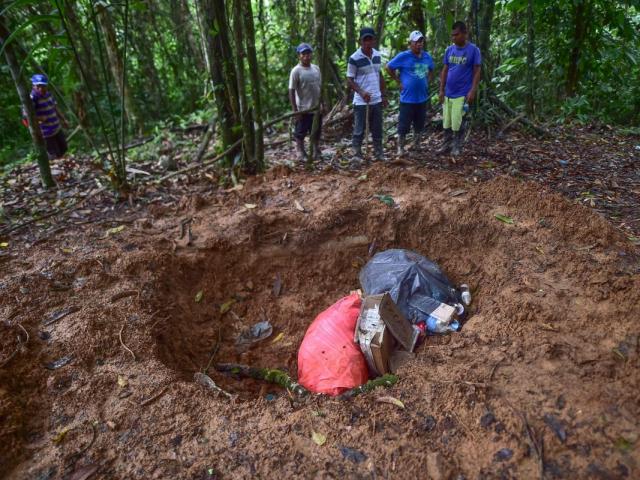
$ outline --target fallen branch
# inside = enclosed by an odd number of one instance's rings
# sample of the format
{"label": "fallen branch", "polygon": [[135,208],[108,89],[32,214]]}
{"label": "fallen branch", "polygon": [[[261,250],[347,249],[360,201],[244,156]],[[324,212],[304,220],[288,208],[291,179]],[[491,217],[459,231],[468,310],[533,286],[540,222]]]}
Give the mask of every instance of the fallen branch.
{"label": "fallen branch", "polygon": [[196,372],[194,375],[194,381],[199,384],[206,387],[215,392],[220,393],[232,400],[234,400],[235,396],[224,390],[220,387],[207,375],[201,372]]}
{"label": "fallen branch", "polygon": [[136,357],[133,351],[125,345],[122,336],[122,334],[126,324],[126,321],[122,326],[119,332],[119,339],[120,343],[124,349],[130,353],[134,361],[136,361]]}
{"label": "fallen branch", "polygon": [[[543,136],[552,137],[553,135],[547,130],[537,125],[527,118],[526,116],[522,115],[518,120],[519,122],[532,129],[539,134]],[[488,97],[491,102],[495,105],[500,108],[513,117],[519,117],[519,114],[496,96],[493,94],[489,94]]]}
{"label": "fallen branch", "polygon": [[310,392],[306,388],[291,379],[289,375],[283,371],[278,369],[258,368],[239,364],[227,363],[225,364],[216,364],[214,368],[218,371],[232,374],[241,377],[261,380],[278,385],[297,395],[302,396],[306,395]]}
{"label": "fallen branch", "polygon": [[[170,178],[193,171],[193,170],[200,169],[204,170],[204,167],[208,167],[216,163],[230,153],[242,143],[244,139],[244,136],[232,144],[226,150],[210,159],[201,163],[193,164],[189,166],[166,175],[154,181],[155,185],[161,183]],[[263,130],[283,120],[298,114],[314,112],[318,108],[310,108],[312,109],[303,110],[296,112],[290,112],[272,120],[263,125]]]}
{"label": "fallen branch", "polygon": [[157,399],[165,393],[168,388],[169,388],[170,384],[169,384],[167,385],[166,385],[158,392],[152,396],[140,402],[139,405],[143,407],[151,403]]}
{"label": "fallen branch", "polygon": [[526,116],[525,115],[524,113],[521,113],[507,123],[496,135],[498,138],[502,136],[506,130],[507,130],[515,123],[519,121]]}
{"label": "fallen branch", "polygon": [[115,294],[110,298],[111,303],[113,303],[121,299],[132,296],[137,295],[139,295],[139,291],[135,290],[126,290]]}

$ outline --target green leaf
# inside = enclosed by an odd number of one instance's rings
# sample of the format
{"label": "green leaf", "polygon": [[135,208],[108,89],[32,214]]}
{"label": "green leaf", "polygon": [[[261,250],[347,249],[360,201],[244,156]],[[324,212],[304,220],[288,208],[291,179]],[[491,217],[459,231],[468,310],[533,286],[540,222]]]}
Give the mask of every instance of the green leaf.
{"label": "green leaf", "polygon": [[495,218],[502,222],[506,223],[507,224],[514,224],[514,222],[512,218],[508,216],[501,214],[494,214]]}
{"label": "green leaf", "polygon": [[200,292],[199,290],[195,296],[195,299],[194,299],[196,303],[200,303],[203,298],[203,292],[201,289]]}
{"label": "green leaf", "polygon": [[117,234],[121,232],[125,229],[125,226],[123,225],[119,225],[121,226],[111,228],[107,230],[106,234],[108,235]]}
{"label": "green leaf", "polygon": [[30,19],[26,22],[13,31],[5,41],[0,49],[0,56],[2,56],[7,45],[9,45],[17,35],[30,26],[37,23],[49,21],[58,21],[60,17],[53,15],[39,15]]}
{"label": "green leaf", "polygon": [[236,302],[236,299],[229,299],[229,300],[222,304],[220,308],[220,313],[223,314],[227,313]]}
{"label": "green leaf", "polygon": [[378,199],[387,206],[392,207],[396,204],[395,203],[394,198],[389,195],[374,195],[374,197]]}
{"label": "green leaf", "polygon": [[326,442],[326,436],[321,433],[313,431],[312,434],[312,440],[319,446],[323,446]]}

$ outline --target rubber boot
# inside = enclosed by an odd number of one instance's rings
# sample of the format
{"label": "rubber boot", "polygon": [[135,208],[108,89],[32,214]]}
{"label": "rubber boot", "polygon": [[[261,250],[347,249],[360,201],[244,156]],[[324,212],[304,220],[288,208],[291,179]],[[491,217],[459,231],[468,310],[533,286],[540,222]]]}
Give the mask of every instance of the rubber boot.
{"label": "rubber boot", "polygon": [[423,137],[423,133],[421,132],[415,132],[412,146],[412,150],[415,151],[419,150],[421,146],[421,142]]}
{"label": "rubber boot", "polygon": [[398,135],[397,146],[397,156],[403,156],[405,152],[404,148],[405,146],[406,136],[404,135]]}
{"label": "rubber boot", "polygon": [[374,146],[374,157],[376,161],[385,161],[384,152],[382,144],[382,139],[375,139],[373,140]]}
{"label": "rubber boot", "polygon": [[453,132],[453,138],[451,151],[451,155],[454,156],[459,156],[461,152],[461,136],[462,131],[460,129],[459,131]]}
{"label": "rubber boot", "polygon": [[346,162],[341,166],[346,167],[351,166],[357,168],[361,165],[363,158],[362,149],[362,145],[361,140],[359,141],[354,139],[352,145],[352,157],[350,162]]}
{"label": "rubber boot", "polygon": [[301,162],[305,162],[307,157],[304,147],[304,139],[300,138],[295,138],[296,150],[296,156],[298,161]]}
{"label": "rubber boot", "polygon": [[440,154],[446,154],[450,152],[451,145],[452,141],[453,133],[451,129],[444,129],[443,132],[444,132],[442,144],[440,148],[438,149],[437,153]]}

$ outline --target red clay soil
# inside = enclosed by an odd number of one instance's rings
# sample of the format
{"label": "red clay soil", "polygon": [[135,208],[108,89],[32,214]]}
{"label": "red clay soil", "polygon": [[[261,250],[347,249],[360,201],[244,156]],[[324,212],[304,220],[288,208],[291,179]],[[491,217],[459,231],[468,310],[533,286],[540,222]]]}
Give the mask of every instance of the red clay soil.
{"label": "red clay soil", "polygon": [[[178,208],[153,206],[145,217],[109,233],[102,224],[68,229],[29,249],[17,247],[0,261],[0,454],[1,476],[14,479],[415,478],[453,479],[534,478],[639,478],[640,359],[640,261],[637,249],[602,217],[536,184],[502,176],[477,185],[451,173],[412,168],[404,170],[378,165],[362,173],[293,173],[281,167],[249,180],[241,191],[212,190],[184,199]],[[398,384],[344,401],[320,396],[296,398],[275,386],[258,381],[236,379],[209,369],[211,378],[235,399],[217,394],[192,381],[194,373],[204,369],[214,351],[213,363],[230,362],[288,370],[295,379],[297,349],[313,317],[358,286],[358,272],[373,252],[389,248],[410,248],[439,263],[454,283],[470,283],[473,295],[471,315],[459,333],[429,338],[400,370]],[[247,351],[236,348],[236,338],[244,329],[266,318],[274,325],[273,335]],[[180,220],[191,217],[192,243],[179,239]],[[405,409],[376,399],[389,395],[402,401]],[[375,195],[391,195],[396,206],[388,206]],[[327,437],[323,446],[313,442],[313,431]],[[513,218],[513,225],[497,220],[496,213]],[[60,359],[69,359],[67,364],[51,370]]]}

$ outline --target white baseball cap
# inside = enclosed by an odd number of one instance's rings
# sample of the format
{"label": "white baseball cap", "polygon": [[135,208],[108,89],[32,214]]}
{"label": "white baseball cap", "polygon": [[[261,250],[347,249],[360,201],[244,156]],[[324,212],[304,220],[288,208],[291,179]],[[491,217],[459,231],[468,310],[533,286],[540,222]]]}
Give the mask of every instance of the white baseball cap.
{"label": "white baseball cap", "polygon": [[421,40],[419,39],[424,39],[424,38],[423,34],[419,31],[412,31],[410,34],[409,39],[411,42],[415,42]]}

